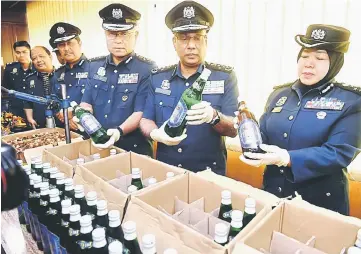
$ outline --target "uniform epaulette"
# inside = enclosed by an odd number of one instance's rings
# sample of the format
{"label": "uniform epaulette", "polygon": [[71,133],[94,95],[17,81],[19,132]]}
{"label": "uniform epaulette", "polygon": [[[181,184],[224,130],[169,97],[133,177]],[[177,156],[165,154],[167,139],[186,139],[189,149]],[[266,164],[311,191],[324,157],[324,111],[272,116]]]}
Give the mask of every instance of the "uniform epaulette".
{"label": "uniform epaulette", "polygon": [[56,72],[64,68],[65,66],[66,65],[62,65],[56,69],[55,68],[55,72]]}
{"label": "uniform epaulette", "polygon": [[33,72],[25,76],[25,78],[27,78],[37,73],[36,71]]}
{"label": "uniform epaulette", "polygon": [[295,83],[293,82],[289,82],[281,85],[275,86],[272,88],[275,90],[286,87],[289,87]]}
{"label": "uniform epaulette", "polygon": [[359,95],[361,95],[361,87],[357,86],[353,86],[345,83],[335,83],[337,82],[333,83],[334,85],[343,89],[346,90],[353,92]]}
{"label": "uniform epaulette", "polygon": [[232,72],[234,68],[230,66],[219,64],[206,62],[205,65],[206,67],[217,71],[221,71],[225,72],[230,73]]}
{"label": "uniform epaulette", "polygon": [[10,66],[15,64],[19,62],[14,61],[16,62],[6,63],[6,66]]}
{"label": "uniform epaulette", "polygon": [[167,66],[158,68],[151,69],[153,70],[151,71],[153,74],[167,71],[174,69],[177,65],[178,64],[175,64]]}
{"label": "uniform epaulette", "polygon": [[96,57],[90,58],[87,60],[90,62],[98,61],[99,60],[103,60],[108,56],[100,56]]}
{"label": "uniform epaulette", "polygon": [[140,61],[151,64],[155,64],[155,62],[154,61],[150,59],[145,57],[138,54],[135,54],[135,55]]}

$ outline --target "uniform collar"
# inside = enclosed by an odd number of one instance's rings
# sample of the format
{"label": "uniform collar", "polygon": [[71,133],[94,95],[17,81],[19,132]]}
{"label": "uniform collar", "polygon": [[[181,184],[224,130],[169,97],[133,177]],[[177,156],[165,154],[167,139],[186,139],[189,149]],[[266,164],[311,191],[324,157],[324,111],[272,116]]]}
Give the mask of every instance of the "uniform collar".
{"label": "uniform collar", "polygon": [[[53,65],[53,69],[52,72],[49,73],[49,77],[52,77],[54,75],[55,69]],[[38,77],[40,77],[40,72],[36,71],[37,78]]]}
{"label": "uniform collar", "polygon": [[70,68],[69,64],[67,63],[65,64],[65,68],[69,69],[73,69],[79,66],[80,67],[82,67],[84,63],[87,59],[87,57],[82,53],[81,57],[79,59],[73,66],[73,68]]}
{"label": "uniform collar", "polygon": [[105,66],[106,68],[108,64],[116,67],[124,65],[129,71],[130,69],[130,65],[133,61],[135,55],[134,51],[128,55],[124,60],[117,65],[114,62],[112,56],[112,54],[109,54],[106,58],[106,62]]}
{"label": "uniform collar", "polygon": [[[170,80],[171,80],[176,76],[180,77],[182,79],[186,79],[181,72],[181,68],[180,63],[179,61],[178,64],[176,68],[174,70],[172,74],[172,76]],[[196,73],[189,77],[189,78],[193,76],[197,73],[201,74],[204,68],[204,64],[202,62],[198,67],[198,68],[196,72]]]}
{"label": "uniform collar", "polygon": [[[336,81],[333,79],[332,80],[326,83],[315,88],[309,90],[307,93],[311,91],[318,91],[320,95],[327,93],[330,90],[334,87],[333,83]],[[302,85],[299,79],[292,85],[292,89],[298,94],[301,99],[302,97],[302,95],[300,87]]]}

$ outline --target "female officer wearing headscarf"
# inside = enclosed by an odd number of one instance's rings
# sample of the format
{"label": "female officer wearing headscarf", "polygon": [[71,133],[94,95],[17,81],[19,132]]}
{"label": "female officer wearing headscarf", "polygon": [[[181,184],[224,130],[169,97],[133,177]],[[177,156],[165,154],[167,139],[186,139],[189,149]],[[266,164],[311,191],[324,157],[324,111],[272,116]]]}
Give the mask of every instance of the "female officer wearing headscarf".
{"label": "female officer wearing headscarf", "polygon": [[345,169],[360,151],[361,141],[361,88],[338,83],[334,79],[341,69],[344,62],[344,53],[348,51],[350,33],[347,29],[335,26],[315,24],[309,26],[305,35],[299,35],[295,37],[297,43],[302,46],[298,56],[298,78],[295,82],[275,87],[266,104],[265,111],[260,120],[260,124],[263,141],[261,148],[267,153],[245,153],[246,159],[243,155],[239,158],[247,164],[255,166],[267,165],[264,175],[264,189],[280,197],[287,197],[296,193],[301,195],[303,199],[313,204],[348,215],[349,213],[348,184]]}

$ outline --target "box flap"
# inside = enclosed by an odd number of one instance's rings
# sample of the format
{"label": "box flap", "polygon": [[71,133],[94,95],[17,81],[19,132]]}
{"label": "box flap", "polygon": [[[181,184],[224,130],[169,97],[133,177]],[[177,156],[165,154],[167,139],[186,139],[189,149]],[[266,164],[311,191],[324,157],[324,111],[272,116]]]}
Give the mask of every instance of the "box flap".
{"label": "box flap", "polygon": [[50,162],[52,167],[57,167],[59,171],[60,171],[65,174],[65,177],[70,178],[74,177],[73,176],[73,167],[69,164],[64,162],[63,160],[52,154],[48,151],[47,150],[43,150],[43,153],[42,158],[43,162]]}

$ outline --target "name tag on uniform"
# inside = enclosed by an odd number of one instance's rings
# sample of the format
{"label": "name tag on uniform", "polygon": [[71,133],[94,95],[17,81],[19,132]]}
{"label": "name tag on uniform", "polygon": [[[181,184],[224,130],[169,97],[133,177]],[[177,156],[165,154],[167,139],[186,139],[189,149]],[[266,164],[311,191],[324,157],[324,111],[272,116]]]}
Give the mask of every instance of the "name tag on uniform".
{"label": "name tag on uniform", "polygon": [[88,72],[78,72],[80,73],[76,73],[76,78],[79,79],[84,79],[88,78]]}
{"label": "name tag on uniform", "polygon": [[203,94],[224,94],[224,80],[219,80],[221,81],[207,81],[207,82],[203,91]]}
{"label": "name tag on uniform", "polygon": [[339,100],[336,98],[326,98],[322,97],[320,98],[318,97],[311,100],[312,101],[307,101],[304,107],[304,108],[309,109],[317,109],[332,110],[341,111],[345,103],[340,100]]}
{"label": "name tag on uniform", "polygon": [[168,95],[168,97],[171,93],[171,90],[168,90],[160,88],[156,88],[155,91],[155,93],[160,93],[161,94]]}
{"label": "name tag on uniform", "polygon": [[118,80],[118,84],[130,84],[128,83],[134,84],[138,83],[138,78],[139,74],[137,73],[132,73],[130,74],[119,74]]}

